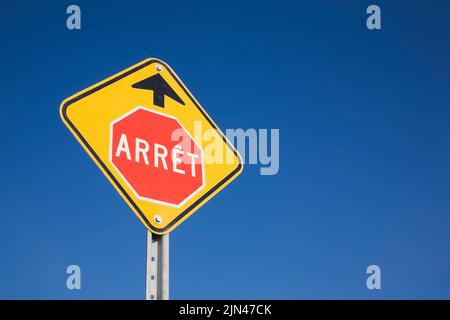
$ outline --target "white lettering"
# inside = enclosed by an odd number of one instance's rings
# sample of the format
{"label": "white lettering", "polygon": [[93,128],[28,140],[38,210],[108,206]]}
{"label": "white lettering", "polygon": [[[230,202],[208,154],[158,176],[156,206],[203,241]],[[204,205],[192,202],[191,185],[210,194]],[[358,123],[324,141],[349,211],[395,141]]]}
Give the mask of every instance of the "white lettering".
{"label": "white lettering", "polygon": [[126,134],[122,133],[122,134],[119,141],[117,150],[115,154],[116,157],[120,157],[121,152],[125,152],[128,160],[131,160],[131,156],[129,148],[127,139]]}
{"label": "white lettering", "polygon": [[[157,159],[161,159],[161,161],[165,170],[168,170],[166,159],[168,152],[166,147],[162,145],[154,143],[154,165],[156,168],[159,167],[158,162],[159,164],[159,160]],[[162,153],[159,152],[159,150],[162,150]]]}
{"label": "white lettering", "polygon": [[[182,146],[178,144],[170,150],[164,145],[156,143],[152,145],[146,140],[138,138],[135,138],[135,149],[130,151],[129,142],[126,134],[122,133],[119,140],[115,153],[114,152],[115,157],[120,157],[124,152],[128,160],[133,160],[137,163],[143,162],[148,166],[152,164],[155,168],[163,167],[163,169],[172,171],[172,172],[185,175],[187,171],[180,165],[190,163],[190,173],[192,177],[196,177],[197,174],[196,169],[200,155],[184,150]],[[151,146],[154,149],[151,151]],[[172,167],[169,169],[169,165]],[[134,156],[132,153],[134,151]],[[168,156],[170,157],[168,161]]]}
{"label": "white lettering", "polygon": [[196,162],[195,164],[195,159],[199,158],[198,157],[198,155],[190,153],[190,152],[185,153],[191,158],[191,173],[192,177],[195,177],[196,175],[195,166]]}
{"label": "white lettering", "polygon": [[[147,153],[149,150],[149,145],[147,141],[137,138],[136,137],[135,156],[135,161],[139,163],[140,158],[139,154],[142,153],[142,156],[146,165],[149,165],[148,156],[147,158]],[[140,147],[141,144],[145,146],[144,147]]]}
{"label": "white lettering", "polygon": [[172,151],[172,157],[173,171],[181,174],[185,174],[185,171],[181,169],[178,168],[178,164],[181,163],[182,163],[182,161],[178,156],[178,155],[183,156],[184,152],[182,151],[181,146],[177,145]]}

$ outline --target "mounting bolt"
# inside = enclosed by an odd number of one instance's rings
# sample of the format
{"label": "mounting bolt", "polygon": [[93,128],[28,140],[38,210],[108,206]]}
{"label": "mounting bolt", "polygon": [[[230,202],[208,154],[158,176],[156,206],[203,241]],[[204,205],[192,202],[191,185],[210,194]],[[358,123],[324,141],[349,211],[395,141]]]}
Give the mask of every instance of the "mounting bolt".
{"label": "mounting bolt", "polygon": [[157,71],[160,72],[163,70],[163,69],[161,65],[157,65],[156,68]]}
{"label": "mounting bolt", "polygon": [[162,217],[158,215],[155,215],[154,217],[154,221],[159,224],[160,223],[162,222]]}

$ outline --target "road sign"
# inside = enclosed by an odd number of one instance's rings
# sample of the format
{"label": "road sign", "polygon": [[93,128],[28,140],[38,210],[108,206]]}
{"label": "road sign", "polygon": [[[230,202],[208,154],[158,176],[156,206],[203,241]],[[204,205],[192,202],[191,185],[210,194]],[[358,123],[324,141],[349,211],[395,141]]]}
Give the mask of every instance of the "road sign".
{"label": "road sign", "polygon": [[147,59],[64,100],[61,106],[60,111],[63,121],[113,185],[148,229],[157,234],[165,234],[171,231],[237,176],[242,171],[242,161],[236,150],[168,65],[158,59]]}

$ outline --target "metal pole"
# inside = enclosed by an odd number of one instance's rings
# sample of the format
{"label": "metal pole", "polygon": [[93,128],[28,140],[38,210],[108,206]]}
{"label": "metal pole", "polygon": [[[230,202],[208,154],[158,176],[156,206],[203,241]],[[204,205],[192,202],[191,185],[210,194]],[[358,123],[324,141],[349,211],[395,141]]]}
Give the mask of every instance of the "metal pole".
{"label": "metal pole", "polygon": [[169,235],[167,234],[162,236],[154,234],[147,230],[147,260],[146,283],[146,300],[169,300]]}

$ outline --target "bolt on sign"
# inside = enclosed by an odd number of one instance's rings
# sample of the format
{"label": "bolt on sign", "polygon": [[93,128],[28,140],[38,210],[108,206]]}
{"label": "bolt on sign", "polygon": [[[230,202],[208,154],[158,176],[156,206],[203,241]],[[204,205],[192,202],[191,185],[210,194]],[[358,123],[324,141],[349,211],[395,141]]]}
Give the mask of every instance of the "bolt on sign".
{"label": "bolt on sign", "polygon": [[[235,178],[242,170],[241,157],[233,146],[168,65],[158,59],[147,59],[68,98],[61,103],[60,113],[63,121],[72,133],[147,228],[155,234],[165,234],[171,231]],[[215,144],[213,153],[225,155],[222,160],[208,161],[209,154],[208,147],[212,140]],[[208,139],[202,138],[207,131]]]}

